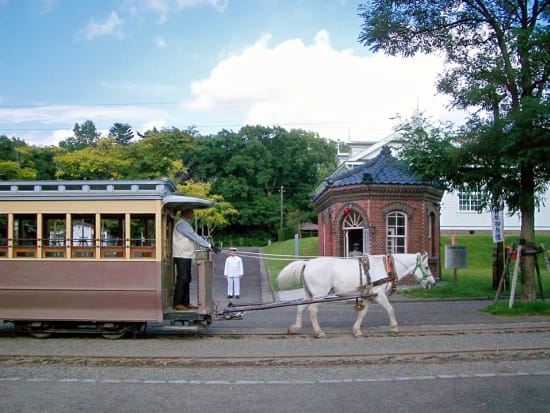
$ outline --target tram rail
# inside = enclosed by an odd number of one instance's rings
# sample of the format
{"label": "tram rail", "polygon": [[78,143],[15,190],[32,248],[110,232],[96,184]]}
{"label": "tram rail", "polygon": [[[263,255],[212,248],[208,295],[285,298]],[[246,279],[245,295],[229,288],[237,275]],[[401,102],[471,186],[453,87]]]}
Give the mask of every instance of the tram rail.
{"label": "tram rail", "polygon": [[5,367],[44,366],[91,367],[174,368],[190,367],[195,368],[218,367],[261,367],[353,365],[353,366],[394,363],[417,363],[421,362],[438,363],[455,362],[504,361],[547,360],[550,356],[550,347],[540,346],[501,349],[496,348],[398,352],[336,354],[260,355],[186,356],[93,356],[71,355],[34,355],[26,354],[8,355],[0,355],[0,366]]}

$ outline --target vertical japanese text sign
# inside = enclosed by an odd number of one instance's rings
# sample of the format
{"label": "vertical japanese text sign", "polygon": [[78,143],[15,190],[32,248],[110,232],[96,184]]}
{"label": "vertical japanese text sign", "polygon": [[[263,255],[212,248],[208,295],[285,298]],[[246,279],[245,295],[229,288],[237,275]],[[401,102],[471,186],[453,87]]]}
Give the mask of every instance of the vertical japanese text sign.
{"label": "vertical japanese text sign", "polygon": [[504,229],[503,210],[492,210],[491,212],[492,222],[492,226],[493,242],[496,243],[504,242]]}

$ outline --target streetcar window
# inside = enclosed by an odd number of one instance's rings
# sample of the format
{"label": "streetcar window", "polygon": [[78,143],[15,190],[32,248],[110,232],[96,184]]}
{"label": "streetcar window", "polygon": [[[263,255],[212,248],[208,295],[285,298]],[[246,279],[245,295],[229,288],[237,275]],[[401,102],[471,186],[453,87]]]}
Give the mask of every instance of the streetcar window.
{"label": "streetcar window", "polygon": [[71,241],[72,253],[72,257],[79,258],[93,258],[95,255],[95,214],[74,214],[71,216],[72,228],[72,236]]}
{"label": "streetcar window", "polygon": [[130,218],[131,224],[131,246],[146,246],[148,247],[155,246],[155,214],[132,214]]}
{"label": "streetcar window", "polygon": [[130,238],[131,254],[132,258],[155,258],[155,232],[156,234],[155,225],[155,214],[131,214],[130,219],[130,223],[131,233]]}
{"label": "streetcar window", "polygon": [[112,246],[110,247],[119,246],[124,246],[124,214],[116,214],[112,215],[102,214],[101,217],[101,246],[103,247]]}
{"label": "streetcar window", "polygon": [[101,233],[100,237],[101,257],[106,258],[121,258],[125,256],[124,244],[125,236],[125,214],[102,214],[100,222]]}
{"label": "streetcar window", "polygon": [[13,236],[14,256],[18,258],[31,257],[36,257],[37,235],[37,218],[35,214],[14,214],[13,227]]}
{"label": "streetcar window", "polygon": [[91,247],[95,246],[95,215],[88,215],[72,214],[72,247]]}
{"label": "streetcar window", "polygon": [[65,257],[66,235],[66,218],[65,214],[43,214],[42,219],[42,233],[41,237],[42,241],[42,249],[43,257],[52,258],[60,258]]}
{"label": "streetcar window", "polygon": [[6,214],[0,214],[0,257],[7,257],[8,234],[8,215]]}
{"label": "streetcar window", "polygon": [[19,246],[36,246],[37,236],[37,224],[36,215],[32,214],[14,214],[14,245]]}
{"label": "streetcar window", "polygon": [[66,227],[66,220],[64,214],[44,214],[42,220],[43,220],[42,239],[42,246],[59,247],[64,247],[66,244],[66,233],[65,235]]}

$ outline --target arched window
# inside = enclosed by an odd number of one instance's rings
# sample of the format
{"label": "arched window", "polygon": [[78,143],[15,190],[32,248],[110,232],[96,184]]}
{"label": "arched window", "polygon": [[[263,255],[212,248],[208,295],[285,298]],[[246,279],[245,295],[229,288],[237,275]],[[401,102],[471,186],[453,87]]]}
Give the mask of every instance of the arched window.
{"label": "arched window", "polygon": [[406,253],[407,237],[407,230],[406,232],[407,224],[406,215],[401,212],[392,212],[386,215],[387,253]]}
{"label": "arched window", "polygon": [[344,235],[343,256],[361,255],[368,254],[370,250],[369,229],[367,223],[359,212],[352,210],[344,217],[342,224],[343,233]]}
{"label": "arched window", "polygon": [[364,227],[364,223],[363,219],[361,215],[355,211],[351,211],[348,215],[346,215],[343,221],[343,229],[358,228],[362,228]]}

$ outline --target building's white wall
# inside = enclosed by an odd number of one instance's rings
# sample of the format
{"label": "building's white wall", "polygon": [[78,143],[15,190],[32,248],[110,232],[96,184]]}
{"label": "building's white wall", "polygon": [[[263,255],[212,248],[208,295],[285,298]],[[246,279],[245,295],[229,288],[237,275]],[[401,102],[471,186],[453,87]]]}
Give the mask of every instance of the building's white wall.
{"label": "building's white wall", "polygon": [[[465,212],[459,211],[458,206],[459,202],[457,193],[452,192],[446,192],[442,199],[440,225],[441,231],[449,231],[453,230],[462,231],[473,231],[480,230],[484,231],[492,229],[491,218],[490,212],[477,213],[473,212]],[[548,192],[545,196],[545,201],[539,210],[536,211],[535,218],[535,230],[540,231],[550,231],[550,198]],[[507,209],[504,212],[504,227],[505,231],[520,231],[521,227],[521,221],[518,213],[509,216]]]}

